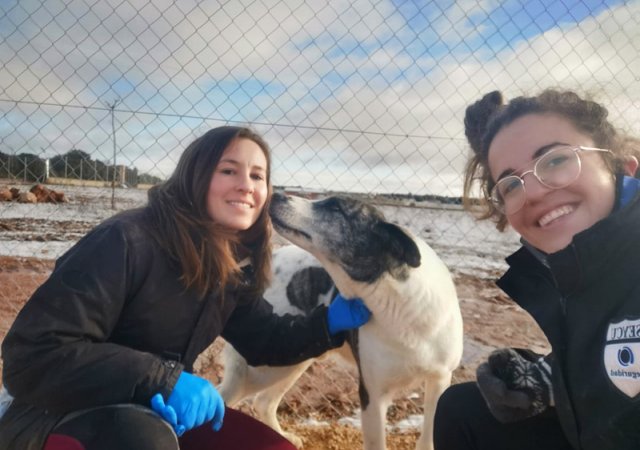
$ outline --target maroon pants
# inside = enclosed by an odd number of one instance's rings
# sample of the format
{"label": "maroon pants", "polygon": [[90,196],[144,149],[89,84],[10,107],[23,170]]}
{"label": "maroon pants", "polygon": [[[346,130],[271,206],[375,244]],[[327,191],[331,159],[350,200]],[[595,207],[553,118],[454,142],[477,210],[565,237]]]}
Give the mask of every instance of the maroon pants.
{"label": "maroon pants", "polygon": [[266,425],[252,417],[236,410],[226,407],[223,426],[218,432],[213,431],[210,424],[203,425],[184,434],[179,440],[181,450],[212,450],[217,449],[276,450],[297,450],[294,446],[281,435]]}
{"label": "maroon pants", "polygon": [[179,439],[179,445],[176,445],[175,436],[161,419],[149,410],[139,408],[105,407],[90,410],[63,423],[54,429],[46,442],[43,450],[78,450],[137,449],[214,450],[234,449],[251,450],[297,450],[290,442],[266,425],[250,416],[236,410],[227,407],[221,431],[215,432],[208,423],[187,432]]}

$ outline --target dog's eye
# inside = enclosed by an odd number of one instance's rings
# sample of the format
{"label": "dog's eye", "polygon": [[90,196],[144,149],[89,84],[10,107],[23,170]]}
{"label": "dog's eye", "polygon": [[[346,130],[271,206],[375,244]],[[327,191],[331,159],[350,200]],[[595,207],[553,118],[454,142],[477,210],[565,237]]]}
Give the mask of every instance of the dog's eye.
{"label": "dog's eye", "polygon": [[328,209],[334,212],[340,212],[341,210],[341,208],[339,202],[333,199],[332,200],[328,202],[326,206],[327,208]]}
{"label": "dog's eye", "polygon": [[341,206],[338,200],[334,198],[328,198],[317,203],[317,206],[322,208],[323,209],[333,212],[341,212],[342,210]]}

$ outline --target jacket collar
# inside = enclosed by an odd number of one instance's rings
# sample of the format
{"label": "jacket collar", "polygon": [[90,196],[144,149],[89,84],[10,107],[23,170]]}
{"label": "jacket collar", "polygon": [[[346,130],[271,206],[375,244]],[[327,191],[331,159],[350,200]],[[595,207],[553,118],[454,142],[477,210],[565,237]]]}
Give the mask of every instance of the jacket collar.
{"label": "jacket collar", "polygon": [[[506,259],[508,265],[522,276],[527,276],[527,271],[549,274],[560,292],[566,296],[596,280],[606,271],[610,258],[627,251],[630,243],[640,242],[640,184],[638,179],[629,184],[633,190],[633,198],[627,200],[627,204],[616,210],[606,218],[597,223],[590,228],[576,235],[569,246],[558,252],[548,255],[540,252],[525,244],[517,251]],[[509,280],[511,269],[499,281],[500,288],[505,286],[505,291],[512,284]]]}

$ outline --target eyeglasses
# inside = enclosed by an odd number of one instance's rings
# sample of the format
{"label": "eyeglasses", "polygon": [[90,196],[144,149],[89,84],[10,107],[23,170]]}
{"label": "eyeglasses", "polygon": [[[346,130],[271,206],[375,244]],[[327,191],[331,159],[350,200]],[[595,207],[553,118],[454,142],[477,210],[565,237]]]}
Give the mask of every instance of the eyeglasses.
{"label": "eyeglasses", "polygon": [[531,172],[541,184],[551,189],[558,189],[568,186],[577,179],[581,171],[581,160],[578,152],[589,151],[606,152],[610,154],[610,150],[597,148],[579,146],[575,147],[562,145],[554,148],[535,160],[533,169],[525,171],[520,175],[510,175],[498,180],[491,192],[491,201],[496,209],[502,213],[508,215],[516,213],[524,206],[526,199],[524,176]]}

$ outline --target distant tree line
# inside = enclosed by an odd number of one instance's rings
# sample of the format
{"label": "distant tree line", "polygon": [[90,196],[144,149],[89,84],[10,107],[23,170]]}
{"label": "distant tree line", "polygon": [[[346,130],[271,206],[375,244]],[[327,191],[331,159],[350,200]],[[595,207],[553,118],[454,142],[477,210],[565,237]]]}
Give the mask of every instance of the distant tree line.
{"label": "distant tree line", "polygon": [[419,202],[428,201],[433,201],[445,204],[454,204],[458,205],[462,204],[462,199],[459,197],[454,197],[435,195],[425,194],[427,195],[407,194],[401,194],[393,193],[391,194],[384,194],[384,197],[387,198],[397,200],[414,200]]}
{"label": "distant tree line", "polygon": [[[46,170],[46,160],[36,155],[26,153],[11,155],[0,152],[0,178],[7,178],[30,182],[44,182],[48,176],[72,179],[110,182],[114,180],[114,170],[123,170],[118,167],[106,164],[101,161],[92,159],[89,154],[81,150],[74,149],[64,154],[55,156],[49,159],[49,174]],[[124,167],[124,178],[127,185],[135,186],[139,184],[156,184],[163,181],[159,178],[148,174],[139,174],[137,168]],[[116,180],[121,179],[116,172]]]}

